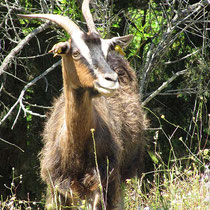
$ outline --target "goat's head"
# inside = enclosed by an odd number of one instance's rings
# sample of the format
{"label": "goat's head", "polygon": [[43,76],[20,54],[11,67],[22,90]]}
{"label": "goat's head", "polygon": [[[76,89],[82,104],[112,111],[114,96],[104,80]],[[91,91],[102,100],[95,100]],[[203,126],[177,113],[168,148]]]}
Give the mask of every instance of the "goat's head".
{"label": "goat's head", "polygon": [[[110,50],[113,50],[116,45],[118,45],[123,48],[127,46],[131,41],[133,36],[129,35],[120,37],[116,37],[109,39],[102,39],[96,29],[93,20],[92,16],[90,12],[89,5],[90,0],[84,0],[82,6],[82,11],[88,27],[88,32],[86,33],[81,30],[73,21],[66,17],[58,15],[48,14],[41,14],[19,15],[20,17],[25,18],[37,18],[46,19],[51,21],[57,24],[65,30],[71,37],[71,41],[65,47],[62,51],[60,55],[66,56],[70,56],[74,64],[78,80],[79,80],[79,85],[84,88],[91,88],[96,93],[103,95],[108,95],[110,94],[119,87],[118,77],[117,73],[113,70],[107,62],[107,55]],[[89,80],[88,82],[85,80]]]}

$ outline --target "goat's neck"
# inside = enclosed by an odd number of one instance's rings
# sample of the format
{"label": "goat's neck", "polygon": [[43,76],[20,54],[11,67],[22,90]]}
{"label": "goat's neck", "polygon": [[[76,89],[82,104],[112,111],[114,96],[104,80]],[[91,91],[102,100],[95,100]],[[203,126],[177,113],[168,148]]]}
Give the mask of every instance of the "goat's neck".
{"label": "goat's neck", "polygon": [[[63,75],[64,88],[65,102],[65,123],[67,138],[69,138],[69,143],[80,146],[84,145],[85,141],[91,137],[91,134],[90,129],[95,127],[94,124],[94,118],[92,105],[92,101],[88,91],[86,91],[83,89],[75,88],[72,80],[77,80],[76,76],[75,70],[73,67],[72,61],[69,57],[64,57],[63,60],[63,69],[62,67]],[[69,66],[71,66],[71,69],[69,69]]]}

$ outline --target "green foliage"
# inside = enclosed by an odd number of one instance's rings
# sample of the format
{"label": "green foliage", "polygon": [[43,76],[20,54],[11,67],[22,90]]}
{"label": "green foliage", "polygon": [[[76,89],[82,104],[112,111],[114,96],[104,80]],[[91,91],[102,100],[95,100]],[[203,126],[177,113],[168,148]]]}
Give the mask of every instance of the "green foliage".
{"label": "green foliage", "polygon": [[[166,22],[162,15],[161,11],[155,10],[147,10],[147,11],[139,9],[129,8],[131,9],[128,9],[129,14],[128,18],[131,22],[132,23],[130,27],[129,28],[129,33],[134,34],[134,39],[130,47],[131,48],[130,52],[129,57],[135,58],[135,56],[140,56],[137,54],[140,50],[140,49],[148,40],[153,39],[153,43],[156,44],[160,41],[161,26]],[[152,1],[151,0],[150,5],[152,7],[157,7],[158,5]],[[148,51],[149,44],[144,46],[144,52]],[[141,58],[144,55],[140,55]]]}

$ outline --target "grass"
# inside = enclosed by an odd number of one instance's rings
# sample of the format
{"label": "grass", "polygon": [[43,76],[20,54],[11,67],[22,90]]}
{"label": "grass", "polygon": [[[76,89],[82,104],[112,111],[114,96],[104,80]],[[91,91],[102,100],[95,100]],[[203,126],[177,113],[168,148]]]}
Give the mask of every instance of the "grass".
{"label": "grass", "polygon": [[41,202],[35,202],[30,200],[30,197],[28,193],[27,198],[27,200],[22,200],[18,198],[18,193],[17,195],[18,188],[20,188],[22,184],[22,175],[16,176],[15,175],[15,170],[16,169],[12,168],[12,180],[10,184],[10,186],[4,185],[10,192],[10,196],[9,196],[5,199],[2,198],[4,197],[0,194],[1,195],[0,202],[0,209],[3,210],[17,210],[28,209],[26,210],[33,209],[38,209],[36,210],[42,209],[41,206],[43,206]]}
{"label": "grass", "polygon": [[[124,192],[124,197],[125,209],[139,209],[151,210],[155,209],[164,210],[180,210],[178,209],[187,210],[199,209],[206,210],[210,209],[210,172],[209,165],[203,163],[209,160],[209,151],[207,149],[198,155],[205,161],[201,162],[193,156],[190,156],[186,159],[192,162],[189,167],[185,169],[181,166],[181,160],[175,162],[171,160],[173,164],[170,168],[162,163],[154,165],[155,170],[144,174],[141,179],[135,178],[126,180],[126,182],[123,186]],[[0,209],[4,210],[9,209],[43,209],[44,203],[30,201],[30,199],[24,200],[19,200],[15,190],[22,184],[22,175],[15,177],[13,168],[13,177],[11,186],[6,186],[11,194],[4,202],[1,198],[0,205]],[[147,178],[151,175],[153,176],[153,181],[151,181]],[[90,209],[85,205],[79,209]]]}
{"label": "grass", "polygon": [[[126,180],[126,183],[122,185],[124,196],[124,205],[125,209],[140,210],[140,209],[149,210],[206,210],[210,209],[210,162],[209,149],[203,149],[205,150],[198,149],[198,151],[195,155],[186,145],[182,138],[179,139],[183,144],[188,152],[188,156],[178,159],[171,143],[174,134],[167,137],[171,148],[171,152],[166,165],[162,159],[161,153],[157,151],[157,147],[155,146],[155,152],[148,151],[151,158],[153,160],[154,170],[147,173],[144,173],[141,179],[135,178]],[[22,175],[16,176],[15,175],[13,167],[12,174],[12,181],[10,186],[4,186],[10,191],[10,195],[6,200],[1,197],[0,204],[0,209],[4,210],[9,209],[17,210],[20,209],[44,209],[44,202],[31,202],[28,195],[26,200],[22,200],[18,199],[17,190],[22,185]],[[79,209],[90,209],[90,206],[89,206],[81,200]],[[154,136],[155,145],[158,144],[159,135],[157,131]],[[178,126],[174,125],[175,128],[174,133],[178,130]],[[92,135],[94,141],[94,130],[92,130]],[[97,167],[97,157],[95,157],[96,165]],[[165,120],[165,115],[160,117]],[[201,138],[197,140],[201,143]],[[208,134],[207,136],[206,142],[208,139]],[[104,203],[103,199],[101,203]]]}
{"label": "grass", "polygon": [[154,179],[152,182],[147,179],[146,178],[148,174],[144,174],[144,176],[141,180],[135,179],[127,180],[125,191],[125,209],[142,209],[146,208],[151,209],[167,209],[176,210],[183,209],[181,210],[194,209],[200,209],[204,210],[210,209],[210,170],[206,164],[204,171],[202,173],[195,163],[192,163],[192,166],[185,170],[181,167],[177,168],[176,164],[169,169],[162,169],[162,166],[157,167],[153,173]]}

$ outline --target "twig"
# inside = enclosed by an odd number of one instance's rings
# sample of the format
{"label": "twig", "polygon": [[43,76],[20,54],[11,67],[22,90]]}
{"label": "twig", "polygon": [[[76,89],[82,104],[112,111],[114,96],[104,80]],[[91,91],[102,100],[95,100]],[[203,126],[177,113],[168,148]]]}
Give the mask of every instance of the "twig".
{"label": "twig", "polygon": [[17,148],[23,152],[25,151],[18,146],[12,143],[5,140],[1,138],[0,139],[0,140],[4,142]]}
{"label": "twig", "polygon": [[25,84],[27,84],[27,82],[23,80],[12,74],[8,72],[5,72],[6,74],[16,79]]}
{"label": "twig", "polygon": [[142,102],[143,107],[144,106],[152,99],[156,96],[166,87],[175,79],[179,76],[187,72],[186,68],[185,70],[180,71],[176,73],[170,78],[165,82],[155,91]]}
{"label": "twig", "polygon": [[[27,89],[37,82],[39,80],[42,78],[54,69],[59,65],[61,64],[61,60],[60,60],[54,64],[44,72],[33,80],[26,85],[24,87],[19,96],[17,101],[15,103],[10,109],[8,112],[0,122],[0,126],[3,123],[12,112],[15,107],[16,107],[19,103],[21,107],[25,114],[27,113],[32,115],[42,117],[46,117],[45,115],[41,115],[37,113],[35,113],[29,110],[27,110],[23,104],[22,99],[23,101],[23,97]],[[18,115],[19,117],[20,112],[19,111],[16,117],[17,120]],[[13,128],[14,126],[16,124],[13,124]]]}
{"label": "twig", "polygon": [[177,60],[173,61],[168,61],[163,64],[173,64],[181,61],[182,60],[183,60],[195,54],[200,51],[202,50],[200,49],[198,50],[196,50],[196,51],[189,54]]}
{"label": "twig", "polygon": [[18,59],[32,59],[41,57],[45,56],[49,54],[49,52],[48,52],[46,53],[45,53],[37,55],[24,57],[18,57]]}
{"label": "twig", "polygon": [[11,129],[13,129],[16,123],[18,118],[21,111],[21,106],[19,106],[18,112],[12,126]]}
{"label": "twig", "polygon": [[[171,21],[171,26],[167,28],[166,32],[163,34],[162,41],[155,47],[153,42],[150,47],[150,48],[147,53],[146,60],[143,70],[142,77],[140,84],[140,91],[142,94],[145,88],[147,79],[149,75],[157,64],[158,64],[161,59],[166,52],[167,48],[177,39],[178,35],[179,35],[193,24],[195,24],[195,19],[201,11],[202,9],[208,6],[208,1],[202,0],[199,2],[189,6],[182,10],[177,11],[177,13],[173,18]],[[173,35],[174,30],[176,29],[182,24],[186,23],[193,15],[193,19],[191,19],[191,22],[186,25],[181,31],[174,36]],[[199,15],[198,19],[202,17],[200,16]],[[163,25],[164,29],[165,25]]]}
{"label": "twig", "polygon": [[14,31],[15,35],[19,41],[20,40],[21,40],[17,32],[13,22],[13,17],[12,19],[11,13],[13,9],[12,10],[8,4],[8,2],[9,1],[5,0],[8,11],[8,16],[9,16],[13,31]]}
{"label": "twig", "polygon": [[6,57],[2,63],[0,67],[0,75],[4,73],[5,71],[9,66],[12,60],[19,51],[20,53],[20,51],[34,36],[39,33],[46,29],[50,24],[49,20],[48,22],[45,23],[41,25],[37,28],[34,30],[29,34],[22,40],[19,43],[15,48],[11,50],[11,51]]}
{"label": "twig", "polygon": [[[43,109],[49,109],[53,107],[51,106],[46,106],[35,104],[30,103],[26,101],[23,101],[23,103],[29,105],[29,106]],[[3,87],[3,92],[4,92],[13,99],[16,100],[18,100],[18,98],[14,96],[5,89]],[[44,79],[46,79],[45,76]],[[25,83],[27,84],[26,81]],[[0,90],[1,92],[1,88]]]}
{"label": "twig", "polygon": [[94,149],[94,153],[95,159],[96,169],[99,181],[99,187],[101,195],[102,209],[105,210],[106,210],[106,209],[103,193],[103,189],[101,179],[99,168],[98,164],[97,155],[96,146],[95,139],[94,135],[95,129],[91,129],[92,136]]}

